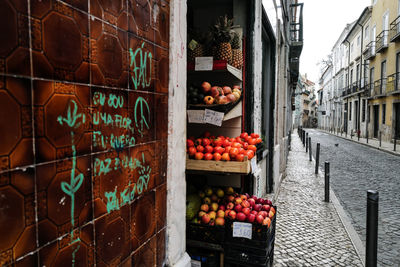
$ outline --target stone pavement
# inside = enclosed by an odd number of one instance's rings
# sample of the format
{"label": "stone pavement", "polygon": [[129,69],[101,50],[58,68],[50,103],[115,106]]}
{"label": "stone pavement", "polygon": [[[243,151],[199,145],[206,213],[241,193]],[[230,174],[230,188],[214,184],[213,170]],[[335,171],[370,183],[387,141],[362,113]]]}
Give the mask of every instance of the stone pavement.
{"label": "stone pavement", "polygon": [[399,156],[400,156],[400,145],[398,141],[396,145],[396,149],[394,152],[394,143],[388,142],[383,141],[379,142],[379,139],[373,138],[369,138],[367,143],[367,139],[362,137],[358,138],[355,134],[355,136],[346,135],[345,133],[341,133],[319,129],[318,128],[319,131],[328,133],[345,139],[348,140],[358,143],[383,151]]}
{"label": "stone pavement", "polygon": [[[292,136],[291,150],[289,154],[286,176],[281,183],[276,202],[277,208],[277,219],[274,258],[274,267],[287,266],[363,266],[362,262],[353,246],[352,242],[332,202],[328,203],[324,203],[324,184],[322,174],[314,175],[315,161],[310,162],[308,155],[305,151],[296,131]],[[331,190],[331,199],[335,198]]]}

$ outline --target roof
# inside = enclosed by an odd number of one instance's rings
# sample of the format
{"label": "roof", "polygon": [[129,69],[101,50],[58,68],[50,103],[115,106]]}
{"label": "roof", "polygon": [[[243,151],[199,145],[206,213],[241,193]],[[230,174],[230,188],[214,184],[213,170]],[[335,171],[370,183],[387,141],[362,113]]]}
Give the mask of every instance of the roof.
{"label": "roof", "polygon": [[367,17],[372,13],[372,8],[371,6],[367,6],[363,11],[360,16],[354,23],[350,30],[344,39],[344,41],[342,43],[350,37],[353,33],[357,26],[359,26],[360,23],[364,22]]}

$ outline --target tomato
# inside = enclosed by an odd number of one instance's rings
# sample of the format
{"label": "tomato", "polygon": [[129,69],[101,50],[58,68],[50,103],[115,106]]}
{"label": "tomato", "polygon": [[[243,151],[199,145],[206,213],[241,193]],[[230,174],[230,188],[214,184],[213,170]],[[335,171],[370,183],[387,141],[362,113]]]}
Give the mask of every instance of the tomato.
{"label": "tomato", "polygon": [[203,152],[204,151],[204,147],[202,145],[198,145],[196,148],[198,152]]}
{"label": "tomato", "polygon": [[246,151],[248,149],[248,145],[250,145],[246,142],[243,143],[243,147]]}
{"label": "tomato", "polygon": [[212,160],[213,158],[213,154],[209,153],[205,153],[204,155],[204,159],[207,160]]}
{"label": "tomato", "polygon": [[249,144],[248,149],[254,151],[255,153],[257,149],[255,145],[250,145]]}
{"label": "tomato", "polygon": [[247,136],[248,138],[248,133],[246,132],[244,132],[240,134],[240,136],[242,139],[246,139]]}
{"label": "tomato", "polygon": [[251,133],[251,137],[254,138],[259,138],[259,134],[253,133]]}
{"label": "tomato", "polygon": [[195,141],[195,146],[201,145],[202,143],[202,139],[201,138],[197,138]]}
{"label": "tomato", "polygon": [[188,139],[187,142],[187,147],[194,147],[194,142],[190,139]]}
{"label": "tomato", "polygon": [[251,145],[255,145],[256,143],[256,139],[252,138],[251,137],[248,141],[248,144]]}
{"label": "tomato", "polygon": [[188,150],[189,157],[193,158],[197,151],[195,147],[189,147]]}
{"label": "tomato", "polygon": [[207,138],[203,138],[202,140],[202,144],[204,147],[211,144],[211,140]]}
{"label": "tomato", "polygon": [[229,152],[230,157],[233,159],[239,154],[239,152],[238,148],[231,148]]}
{"label": "tomato", "polygon": [[206,146],[205,147],[205,153],[213,153],[214,148],[212,146],[208,145]]}
{"label": "tomato", "polygon": [[244,154],[245,150],[244,148],[239,148],[239,154]]}
{"label": "tomato", "polygon": [[230,138],[230,142],[232,143],[236,141],[236,139],[234,138]]}
{"label": "tomato", "polygon": [[224,161],[230,161],[230,158],[229,153],[225,153],[227,152],[223,153],[222,157],[220,158]]}
{"label": "tomato", "polygon": [[231,146],[227,146],[227,148],[226,146],[224,152],[227,153],[229,153],[231,149]]}
{"label": "tomato", "polygon": [[201,152],[196,152],[195,155],[195,159],[198,160],[202,160],[204,156],[205,155]]}
{"label": "tomato", "polygon": [[221,154],[226,150],[220,146],[216,146],[218,147],[214,147],[214,152],[217,153]]}
{"label": "tomato", "polygon": [[222,144],[223,147],[231,146],[231,143],[228,139],[224,139],[223,143]]}
{"label": "tomato", "polygon": [[216,161],[220,161],[222,156],[221,155],[221,154],[217,152],[216,151],[213,155],[214,160]]}
{"label": "tomato", "polygon": [[248,160],[251,160],[254,156],[254,151],[250,150],[248,150],[245,152],[245,156],[249,157],[248,158]]}
{"label": "tomato", "polygon": [[237,142],[233,142],[232,145],[232,147],[237,148],[239,148],[243,146],[241,144]]}
{"label": "tomato", "polygon": [[223,140],[219,137],[215,139],[214,139],[212,143],[214,147],[221,146],[222,146],[223,142]]}
{"label": "tomato", "polygon": [[256,144],[263,142],[262,141],[262,139],[260,138],[256,138]]}
{"label": "tomato", "polygon": [[237,160],[235,161],[243,162],[244,160],[245,155],[243,154],[238,154],[239,155],[236,155],[235,159]]}

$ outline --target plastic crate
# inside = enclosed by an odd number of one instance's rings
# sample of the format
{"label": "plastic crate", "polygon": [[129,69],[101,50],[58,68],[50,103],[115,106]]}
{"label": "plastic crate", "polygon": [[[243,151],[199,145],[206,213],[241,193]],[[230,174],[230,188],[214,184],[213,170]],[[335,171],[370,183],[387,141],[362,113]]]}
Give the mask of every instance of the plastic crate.
{"label": "plastic crate", "polygon": [[[273,239],[275,235],[276,219],[276,213],[271,222],[270,227],[265,226],[253,223],[252,226],[252,238],[250,239],[238,237],[232,237],[233,229],[233,221],[229,220],[226,221],[225,229],[226,231],[225,238],[226,242],[230,243],[239,244],[245,246],[262,247],[266,247],[271,239]],[[274,207],[276,211],[276,207],[274,206]]]}
{"label": "plastic crate", "polygon": [[225,239],[225,227],[223,226],[214,226],[199,224],[188,222],[187,223],[186,231],[187,239],[188,239],[205,242],[210,243],[218,244],[222,245],[224,243]]}
{"label": "plastic crate", "polygon": [[187,252],[193,261],[194,260],[201,262],[201,266],[204,267],[219,267],[220,265],[220,252],[208,250],[207,249],[193,248],[187,247]]}
{"label": "plastic crate", "polygon": [[273,261],[274,247],[274,240],[271,240],[271,242],[267,248],[263,249],[251,247],[239,246],[232,244],[226,244],[225,249],[225,262],[229,263],[233,266],[237,265],[240,266],[272,266]]}

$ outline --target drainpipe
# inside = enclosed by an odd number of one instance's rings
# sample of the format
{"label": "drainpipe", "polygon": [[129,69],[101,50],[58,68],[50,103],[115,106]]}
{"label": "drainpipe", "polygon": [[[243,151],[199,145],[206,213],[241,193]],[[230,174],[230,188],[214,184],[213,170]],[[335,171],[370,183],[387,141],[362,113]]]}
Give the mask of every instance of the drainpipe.
{"label": "drainpipe", "polygon": [[[349,87],[350,83],[349,85],[350,71],[350,42],[347,40],[345,40],[343,41],[348,43],[348,70],[347,83]],[[347,119],[346,120],[346,135],[348,134],[348,130],[349,118],[348,119],[349,111],[349,102],[347,97],[347,111],[346,115]]]}
{"label": "drainpipe", "polygon": [[[357,26],[358,24],[361,28],[361,39],[360,58],[360,74],[359,87],[361,90],[361,82],[362,76],[363,70],[362,72],[363,62],[363,55],[362,51],[363,47],[363,35],[364,29],[363,25],[358,22],[357,21]],[[358,140],[359,140],[361,132],[360,131],[361,117],[361,112],[360,114],[361,108],[361,92],[359,92],[358,97],[359,101],[358,102],[358,118],[357,133],[360,132],[360,135],[359,133],[358,135]]]}

